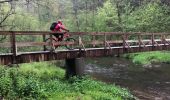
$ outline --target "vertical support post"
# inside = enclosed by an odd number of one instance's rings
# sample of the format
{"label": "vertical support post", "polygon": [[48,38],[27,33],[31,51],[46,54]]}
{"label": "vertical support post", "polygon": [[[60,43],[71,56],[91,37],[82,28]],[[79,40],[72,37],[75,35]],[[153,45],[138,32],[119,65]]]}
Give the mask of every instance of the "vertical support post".
{"label": "vertical support post", "polygon": [[164,44],[165,45],[164,39],[164,35],[161,34],[161,44]]}
{"label": "vertical support post", "polygon": [[[81,47],[85,50],[85,47],[82,41],[81,35],[79,33],[79,35],[78,39],[79,37],[78,41],[79,47]],[[78,48],[80,49],[82,48],[80,48]]]}
{"label": "vertical support post", "polygon": [[[45,42],[46,38],[46,35],[44,34],[42,35],[44,44],[46,41]],[[46,51],[46,45],[43,45],[43,51]]]}
{"label": "vertical support post", "polygon": [[153,32],[151,37],[152,45],[152,52],[154,49],[154,36]]}
{"label": "vertical support post", "polygon": [[107,46],[106,39],[107,41],[106,33],[104,33],[104,42],[103,40],[104,44],[104,54],[107,55],[108,54],[107,50]]}
{"label": "vertical support post", "polygon": [[138,35],[138,39],[139,51],[141,51],[141,35]]}
{"label": "vertical support post", "polygon": [[67,79],[74,76],[82,76],[83,74],[83,69],[85,64],[84,63],[84,59],[82,58],[74,58],[70,59],[66,59],[65,61],[66,71],[66,77]]}
{"label": "vertical support post", "polygon": [[78,39],[78,44],[80,48],[81,46],[81,40],[82,42],[81,37],[79,34]]}
{"label": "vertical support post", "polygon": [[53,46],[53,39],[52,34],[48,34],[50,35],[50,54],[49,59],[52,60],[53,60],[54,56],[53,58],[53,49],[54,51]]}
{"label": "vertical support post", "polygon": [[50,45],[51,49],[50,47],[50,52],[54,51],[53,50],[53,41],[52,34],[50,34]]}
{"label": "vertical support post", "polygon": [[139,48],[140,52],[143,44],[144,50],[146,46],[145,45],[142,40],[142,37],[140,33],[138,36]]}
{"label": "vertical support post", "polygon": [[15,33],[13,32],[11,32],[11,52],[13,56],[12,57],[12,62],[13,60],[12,64],[16,64],[17,63],[16,59],[17,53],[17,49],[16,42]]}
{"label": "vertical support post", "polygon": [[76,68],[75,66],[76,70],[76,75],[81,76],[83,75],[85,64],[84,58],[80,57],[82,58],[76,58],[75,62]]}
{"label": "vertical support post", "polygon": [[106,39],[107,41],[106,33],[104,33],[104,48],[107,49],[107,48]]}
{"label": "vertical support post", "polygon": [[127,44],[126,43],[127,35],[125,34],[121,37],[123,37],[123,52],[127,53],[128,51],[128,49],[126,47]]}
{"label": "vertical support post", "polygon": [[93,36],[92,34],[92,42],[93,40],[94,44],[92,44],[94,48],[96,45],[96,39],[95,32]]}
{"label": "vertical support post", "polygon": [[141,48],[141,35],[138,35],[138,43],[139,41],[138,45],[139,43],[139,48]]}
{"label": "vertical support post", "polygon": [[66,59],[65,61],[66,73],[66,77],[67,79],[71,77],[76,76],[76,70],[75,66],[76,68],[75,58],[71,59]]}
{"label": "vertical support post", "polygon": [[161,35],[161,44],[165,44],[162,46],[162,50],[166,50],[166,42],[165,35]]}
{"label": "vertical support post", "polygon": [[123,42],[123,48],[125,48],[125,35],[122,36]]}

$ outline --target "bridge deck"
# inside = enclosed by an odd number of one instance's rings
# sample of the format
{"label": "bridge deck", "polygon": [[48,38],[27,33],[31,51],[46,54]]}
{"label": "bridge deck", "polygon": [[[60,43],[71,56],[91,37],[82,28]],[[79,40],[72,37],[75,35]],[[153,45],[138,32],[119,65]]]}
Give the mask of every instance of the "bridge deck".
{"label": "bridge deck", "polygon": [[125,53],[129,53],[142,52],[149,51],[166,50],[170,50],[170,46],[168,45],[162,45],[158,47],[158,46],[147,45],[146,47],[132,46],[129,48],[118,47],[106,48],[88,48],[85,50],[77,50],[79,49],[73,50],[62,50],[53,52],[47,51],[28,52],[21,53],[17,53],[16,57],[15,55],[14,57],[12,53],[5,54],[1,54],[0,57],[0,64],[4,64],[6,65],[14,63],[23,63],[38,62],[43,61],[58,60],[74,58],[83,57],[95,57],[110,56],[119,55]]}

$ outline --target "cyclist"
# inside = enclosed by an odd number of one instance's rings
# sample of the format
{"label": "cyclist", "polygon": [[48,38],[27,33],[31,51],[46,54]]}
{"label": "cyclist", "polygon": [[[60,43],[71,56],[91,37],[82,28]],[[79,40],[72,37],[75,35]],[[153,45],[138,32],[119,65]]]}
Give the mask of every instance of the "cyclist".
{"label": "cyclist", "polygon": [[[55,26],[54,30],[51,31],[56,32],[61,32],[65,31],[66,32],[70,32],[68,31],[70,30],[66,29],[61,20],[58,20]],[[57,41],[62,41],[63,39],[63,35],[65,34],[61,33],[57,33],[59,34],[54,34],[54,36],[57,37],[55,38],[59,40]]]}

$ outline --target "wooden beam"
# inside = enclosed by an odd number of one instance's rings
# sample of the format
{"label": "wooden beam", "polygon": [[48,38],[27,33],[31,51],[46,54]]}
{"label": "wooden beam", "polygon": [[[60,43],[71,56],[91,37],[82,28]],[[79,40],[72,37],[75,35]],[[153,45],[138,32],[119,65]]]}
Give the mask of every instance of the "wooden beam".
{"label": "wooden beam", "polygon": [[[81,51],[81,52],[77,49],[78,50],[70,50],[72,51],[66,50],[54,52],[52,52],[52,55],[50,51],[33,52],[23,53],[19,53],[16,55],[16,59],[17,63],[23,63],[38,62],[42,61],[57,60],[68,59],[82,57],[97,57],[110,56],[112,55],[123,54],[127,52],[123,50],[125,48],[121,47],[111,47],[112,49],[112,53],[110,53],[110,49],[100,48],[86,48],[86,51]],[[146,48],[139,48],[139,46],[131,46],[131,48],[128,48],[128,53],[143,52],[148,51],[152,51],[161,50],[155,46],[155,49],[152,49],[152,45],[146,45]],[[0,64],[4,65],[11,64],[12,60],[13,62],[12,56],[13,58],[13,54],[6,54],[4,55],[0,55]],[[170,47],[167,47],[166,50],[170,50]],[[164,44],[160,46],[162,48],[163,45],[164,47]],[[81,53],[81,55],[79,54]]]}

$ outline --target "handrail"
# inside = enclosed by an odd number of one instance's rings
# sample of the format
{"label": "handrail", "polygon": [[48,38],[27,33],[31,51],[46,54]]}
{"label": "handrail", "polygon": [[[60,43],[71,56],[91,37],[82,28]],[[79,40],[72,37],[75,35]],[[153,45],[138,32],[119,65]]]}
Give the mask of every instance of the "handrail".
{"label": "handrail", "polygon": [[[74,45],[80,44],[78,45],[84,49],[89,47],[85,47],[91,45],[94,47],[98,46],[97,47],[102,46],[106,48],[108,47],[111,48],[111,47],[116,45],[120,46],[124,46],[124,48],[129,47],[134,45],[132,44],[137,44],[141,47],[144,46],[144,47],[148,44],[152,43],[153,48],[155,45],[155,43],[158,47],[160,43],[169,44],[170,44],[170,39],[169,41],[170,36],[168,37],[166,36],[170,35],[170,33],[153,33],[135,32],[69,32],[69,33],[71,36],[78,35],[79,39],[77,37],[74,37],[78,39],[75,40],[79,40],[78,43],[74,43]],[[52,34],[65,33],[63,32],[59,32],[41,31],[0,31],[0,35],[8,35],[12,38],[11,39],[2,43],[0,43],[0,47],[11,47],[12,52],[14,52],[16,56],[17,51],[17,47],[21,47],[38,46],[44,46],[44,50],[45,50],[45,46],[50,45],[52,48]],[[16,35],[41,35],[43,39],[42,41],[25,41],[20,42],[15,39]],[[45,41],[46,35],[50,36],[47,38],[51,37],[51,43],[49,44],[45,43]],[[91,38],[93,39],[89,40],[83,39],[83,36],[87,36],[85,35],[93,37]],[[59,42],[58,45],[62,45],[69,44],[69,42]],[[118,39],[112,40],[111,41],[112,36],[119,36]],[[128,39],[131,35],[135,37],[135,40]],[[142,36],[148,36],[152,38],[149,38],[149,39]],[[157,36],[160,37],[159,40],[155,37]],[[112,35],[111,36],[107,36],[110,35]],[[123,37],[123,38],[120,37],[124,36]],[[99,37],[100,39],[97,38]],[[104,37],[101,37],[102,36]]]}
{"label": "handrail", "polygon": [[[103,34],[108,35],[125,35],[123,34],[130,35],[153,35],[151,34],[158,35],[170,35],[170,31],[169,33],[161,32],[163,33],[154,33],[150,32],[152,33],[146,32],[69,32],[71,36],[72,35],[105,35]],[[63,32],[58,32],[44,31],[0,31],[0,35],[9,35],[13,33],[15,33],[17,35],[47,35],[52,34],[65,33]]]}
{"label": "handrail", "polygon": [[[77,41],[71,42],[73,41],[66,41],[56,42],[56,44],[53,40],[53,34],[63,33],[65,32],[60,32],[40,31],[0,31],[0,36],[5,36],[7,40],[0,41],[0,50],[2,50],[2,55],[0,51],[0,64],[8,64],[12,63],[13,64],[44,60],[45,61],[57,59],[69,58],[85,56],[84,57],[108,56],[109,55],[127,53],[132,52],[130,53],[146,51],[163,50],[170,50],[170,33],[151,33],[145,32],[147,33],[141,32],[69,32],[69,35]],[[75,50],[60,50],[64,48],[58,48],[58,49],[54,51],[52,47],[64,46],[66,45],[71,45],[75,46]],[[33,53],[26,53],[28,52],[30,47],[34,49]],[[45,40],[49,39],[50,37],[50,42]],[[5,55],[3,50],[5,50]],[[26,38],[29,37],[30,35],[30,38]],[[22,38],[23,36],[23,39],[19,39]],[[28,51],[27,49],[28,46]],[[48,46],[48,51],[47,49]]]}

